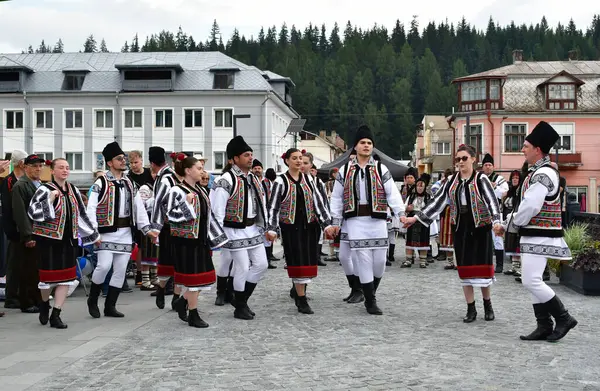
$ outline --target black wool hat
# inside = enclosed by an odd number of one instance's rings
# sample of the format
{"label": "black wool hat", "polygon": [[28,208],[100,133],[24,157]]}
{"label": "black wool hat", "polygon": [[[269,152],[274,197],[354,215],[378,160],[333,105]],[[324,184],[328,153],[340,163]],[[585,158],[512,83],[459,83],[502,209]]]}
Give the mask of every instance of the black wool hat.
{"label": "black wool hat", "polygon": [[419,177],[417,169],[414,167],[409,167],[405,174],[405,178],[407,176],[412,176],[416,179],[415,180]]}
{"label": "black wool hat", "polygon": [[525,139],[528,142],[535,147],[539,147],[544,154],[548,154],[553,146],[554,146],[560,137],[553,127],[546,122],[541,120],[532,131]]}
{"label": "black wool hat", "polygon": [[423,173],[417,180],[416,182],[424,182],[426,188],[429,184],[431,179],[431,175],[427,173]]}
{"label": "black wool hat", "polygon": [[148,155],[149,161],[157,165],[162,165],[164,164],[166,160],[165,155],[165,150],[161,147],[157,146],[153,146],[149,148]]}
{"label": "black wool hat", "polygon": [[120,155],[124,155],[124,153],[118,143],[116,141],[106,145],[102,152],[104,158],[106,162],[110,161],[116,157]]}
{"label": "black wool hat", "polygon": [[226,150],[228,159],[233,159],[233,157],[238,156],[246,152],[253,152],[252,148],[246,143],[242,136],[238,135],[231,140],[227,145]]}
{"label": "black wool hat", "polygon": [[256,167],[260,167],[263,168],[263,166],[261,162],[257,159],[254,159],[252,166],[252,168]]}
{"label": "black wool hat", "polygon": [[482,165],[488,163],[494,165],[494,160],[492,156],[488,153],[486,153],[482,161]]}
{"label": "black wool hat", "polygon": [[374,146],[374,141],[373,134],[369,127],[366,125],[361,125],[357,130],[355,136],[354,147],[357,147],[356,146],[360,140],[365,139],[365,138],[371,140]]}
{"label": "black wool hat", "polygon": [[38,154],[34,154],[27,156],[24,160],[24,164],[26,165],[30,165],[40,163],[45,163],[45,160],[37,155]]}

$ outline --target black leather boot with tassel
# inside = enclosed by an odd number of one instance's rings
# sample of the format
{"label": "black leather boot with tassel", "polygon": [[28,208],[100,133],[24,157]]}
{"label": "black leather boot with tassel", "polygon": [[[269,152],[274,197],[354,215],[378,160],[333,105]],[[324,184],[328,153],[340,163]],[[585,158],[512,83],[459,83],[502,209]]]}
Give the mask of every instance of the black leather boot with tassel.
{"label": "black leather boot with tassel", "polygon": [[233,302],[235,307],[234,316],[237,319],[250,320],[254,319],[249,310],[246,304],[246,299],[245,292],[241,292],[235,291],[234,294],[234,300]]}
{"label": "black leather boot with tassel", "polygon": [[53,308],[52,311],[51,315],[49,319],[50,323],[50,327],[60,329],[66,329],[68,326],[62,322],[61,317],[60,319],[61,309],[57,308]]}
{"label": "black leather boot with tassel", "polygon": [[101,285],[96,284],[92,282],[90,289],[89,295],[87,300],[88,310],[89,314],[94,318],[100,318],[101,314],[98,305],[98,299],[102,289]]}
{"label": "black leather boot with tassel", "polygon": [[221,277],[217,276],[217,285],[216,283],[217,296],[215,301],[215,305],[218,306],[224,306],[225,302],[225,298],[227,289],[227,283],[228,277]]}
{"label": "black leather boot with tassel", "polygon": [[251,315],[254,318],[255,314],[249,307],[247,303],[248,300],[251,296],[257,284],[255,283],[246,282],[245,287],[245,299],[244,303],[247,310]]}
{"label": "black leather boot with tassel", "polygon": [[296,305],[298,309],[298,312],[305,314],[315,314],[308,303],[306,296],[298,296],[295,300]]}
{"label": "black leather boot with tassel", "polygon": [[188,325],[192,327],[201,328],[206,328],[210,325],[200,318],[199,314],[197,309],[192,309],[190,310],[189,311],[189,316],[186,314]]}
{"label": "black leather boot with tassel", "polygon": [[171,306],[172,310],[176,311],[176,304],[179,300],[183,298],[181,295],[174,293],[173,292],[173,296],[171,302]]}
{"label": "black leather boot with tassel", "polygon": [[364,303],[366,309],[369,314],[374,315],[382,315],[383,313],[377,305],[375,291],[374,282],[371,282],[367,284],[362,284],[362,288],[364,295],[365,302]]}
{"label": "black leather boot with tassel", "polygon": [[166,288],[159,285],[156,291],[156,298],[155,303],[156,301],[156,306],[160,309],[164,309],[165,305],[165,290]]}
{"label": "black leather boot with tassel", "polygon": [[536,329],[530,334],[525,336],[521,335],[519,339],[527,341],[545,340],[552,334],[553,330],[554,323],[546,306],[546,303],[539,303],[537,304],[533,304],[533,308],[536,319],[537,325]]}
{"label": "black leather boot with tassel", "polygon": [[470,323],[476,320],[477,314],[477,312],[475,306],[475,302],[471,302],[473,303],[468,303],[468,308],[466,316],[463,318],[463,322],[466,323]]}
{"label": "black leather boot with tassel", "polygon": [[550,314],[554,317],[556,324],[553,332],[545,339],[550,342],[555,342],[561,339],[573,328],[578,324],[577,320],[570,315],[559,298],[555,295],[551,300],[545,303]]}
{"label": "black leather boot with tassel", "polygon": [[495,315],[492,306],[491,299],[483,299],[484,309],[484,319],[487,321],[492,321],[495,319]]}
{"label": "black leather boot with tassel", "polygon": [[358,276],[352,276],[353,278],[353,286],[352,295],[348,298],[347,303],[352,304],[363,302],[365,298],[362,285]]}
{"label": "black leather boot with tassel", "polygon": [[178,316],[182,321],[187,322],[188,320],[188,303],[186,299],[182,296],[175,302],[175,310],[178,314]]}
{"label": "black leather boot with tassel", "polygon": [[347,280],[350,288],[351,290],[350,294],[345,298],[342,300],[347,302],[352,296],[354,292],[354,276],[352,275],[346,275]]}
{"label": "black leather boot with tassel", "polygon": [[122,288],[116,288],[112,286],[109,286],[108,292],[107,296],[105,300],[104,315],[107,317],[112,317],[121,318],[125,316],[124,314],[117,311],[116,306],[117,301]]}
{"label": "black leather boot with tassel", "polygon": [[47,324],[49,320],[50,310],[50,304],[49,300],[47,301],[42,301],[39,307],[40,312],[39,313],[39,320],[42,325],[46,325]]}

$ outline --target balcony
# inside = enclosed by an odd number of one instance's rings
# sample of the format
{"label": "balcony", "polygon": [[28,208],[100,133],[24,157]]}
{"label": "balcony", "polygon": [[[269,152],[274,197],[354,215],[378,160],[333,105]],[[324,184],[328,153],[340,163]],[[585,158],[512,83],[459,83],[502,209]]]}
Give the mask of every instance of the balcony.
{"label": "balcony", "polygon": [[[558,163],[559,169],[575,169],[583,165],[582,160],[582,152],[576,152],[574,153],[559,153],[558,158]],[[552,162],[557,162],[557,158],[556,153],[551,153],[550,158]]]}
{"label": "balcony", "polygon": [[0,83],[0,93],[3,93],[18,92],[21,90],[19,81],[3,81],[1,82]]}
{"label": "balcony", "polygon": [[173,87],[172,84],[172,80],[123,80],[123,90],[126,91],[172,91]]}

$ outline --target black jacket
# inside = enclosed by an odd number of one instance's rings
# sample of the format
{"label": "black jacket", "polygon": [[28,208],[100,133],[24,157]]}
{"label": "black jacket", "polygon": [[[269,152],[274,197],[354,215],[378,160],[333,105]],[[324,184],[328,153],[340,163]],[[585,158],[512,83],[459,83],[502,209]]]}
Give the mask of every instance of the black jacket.
{"label": "black jacket", "polygon": [[19,235],[15,221],[14,222],[12,203],[12,190],[17,181],[17,178],[13,172],[5,178],[0,187],[0,191],[2,206],[2,227],[8,239],[12,241],[19,241]]}

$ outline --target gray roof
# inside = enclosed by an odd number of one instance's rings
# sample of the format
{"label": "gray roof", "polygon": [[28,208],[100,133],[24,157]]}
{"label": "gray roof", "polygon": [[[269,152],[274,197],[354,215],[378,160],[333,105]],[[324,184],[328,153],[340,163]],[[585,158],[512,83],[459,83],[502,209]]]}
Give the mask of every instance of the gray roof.
{"label": "gray roof", "polygon": [[[61,92],[64,76],[63,71],[89,71],[82,87],[81,92],[113,92],[121,90],[121,80],[119,71],[116,66],[134,67],[137,65],[142,68],[152,66],[172,68],[179,67],[184,71],[177,75],[173,87],[175,91],[197,91],[213,89],[213,75],[209,70],[225,66],[229,68],[235,67],[241,70],[235,74],[234,90],[257,91],[270,91],[272,87],[262,71],[253,66],[249,66],[219,52],[142,52],[138,53],[80,53],[0,54],[0,67],[30,69],[34,72],[26,77],[23,84],[23,90],[29,92]],[[277,75],[281,78],[291,80]]]}
{"label": "gray roof", "polygon": [[556,75],[561,72],[565,71],[574,76],[600,76],[600,61],[522,61],[509,65],[455,79],[454,81],[464,81],[472,79],[490,77],[499,77],[503,78],[510,77],[528,76],[541,77],[550,77]]}

